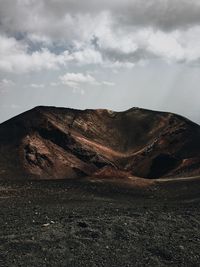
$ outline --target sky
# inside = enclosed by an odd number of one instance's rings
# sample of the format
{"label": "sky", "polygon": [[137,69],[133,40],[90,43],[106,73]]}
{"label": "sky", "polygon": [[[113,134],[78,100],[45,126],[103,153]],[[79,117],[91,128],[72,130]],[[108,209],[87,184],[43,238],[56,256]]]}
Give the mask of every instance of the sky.
{"label": "sky", "polygon": [[200,124],[200,87],[200,0],[81,0],[0,0],[0,123],[24,111],[39,105],[58,106],[82,109],[91,108],[105,108],[120,111],[135,107],[178,113]]}

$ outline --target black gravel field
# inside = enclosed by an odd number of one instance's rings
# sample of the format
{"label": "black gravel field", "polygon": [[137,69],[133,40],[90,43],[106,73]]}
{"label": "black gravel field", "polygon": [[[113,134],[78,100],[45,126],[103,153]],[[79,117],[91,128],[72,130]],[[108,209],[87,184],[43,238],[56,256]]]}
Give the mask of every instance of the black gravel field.
{"label": "black gravel field", "polygon": [[200,266],[200,205],[199,200],[200,182],[168,185],[162,188],[156,187],[147,190],[141,189],[123,189],[95,184],[77,183],[70,181],[14,183],[0,183],[0,266],[4,267],[27,266],[41,267],[72,266],[79,267],[83,266],[94,267],[109,266],[107,267],[150,266]]}

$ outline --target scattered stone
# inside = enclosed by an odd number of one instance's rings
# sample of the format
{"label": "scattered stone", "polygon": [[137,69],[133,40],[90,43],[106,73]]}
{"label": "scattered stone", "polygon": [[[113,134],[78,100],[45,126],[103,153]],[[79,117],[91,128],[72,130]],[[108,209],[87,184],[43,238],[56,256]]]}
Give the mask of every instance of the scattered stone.
{"label": "scattered stone", "polygon": [[43,227],[47,227],[51,224],[50,223],[46,223],[41,226]]}

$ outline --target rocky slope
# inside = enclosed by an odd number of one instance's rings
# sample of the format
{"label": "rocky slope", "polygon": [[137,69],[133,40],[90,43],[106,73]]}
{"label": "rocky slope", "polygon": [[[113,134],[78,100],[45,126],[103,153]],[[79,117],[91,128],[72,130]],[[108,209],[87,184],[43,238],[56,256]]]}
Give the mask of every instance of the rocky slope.
{"label": "rocky slope", "polygon": [[182,177],[195,176],[200,174],[200,126],[180,116],[170,113],[158,112],[135,108],[122,112],[115,112],[107,110],[76,110],[63,108],[47,107],[37,107],[5,122],[0,125],[0,179],[69,179],[89,176],[96,177],[113,177],[126,178],[134,176],[146,178],[173,177]]}

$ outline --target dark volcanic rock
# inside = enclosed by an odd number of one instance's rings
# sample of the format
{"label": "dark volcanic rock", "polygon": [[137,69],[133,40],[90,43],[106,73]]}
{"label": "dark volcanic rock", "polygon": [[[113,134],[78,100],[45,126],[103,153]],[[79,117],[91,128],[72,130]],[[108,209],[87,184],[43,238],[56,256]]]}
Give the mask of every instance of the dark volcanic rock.
{"label": "dark volcanic rock", "polygon": [[158,112],[135,108],[122,112],[114,112],[107,110],[76,110],[64,108],[46,107],[37,107],[5,122],[0,125],[0,179],[58,179],[77,178],[86,176],[101,177],[118,176],[125,179],[131,176],[135,176],[147,178],[170,177],[178,177],[195,176],[200,174],[200,126],[180,116],[170,113]]}

